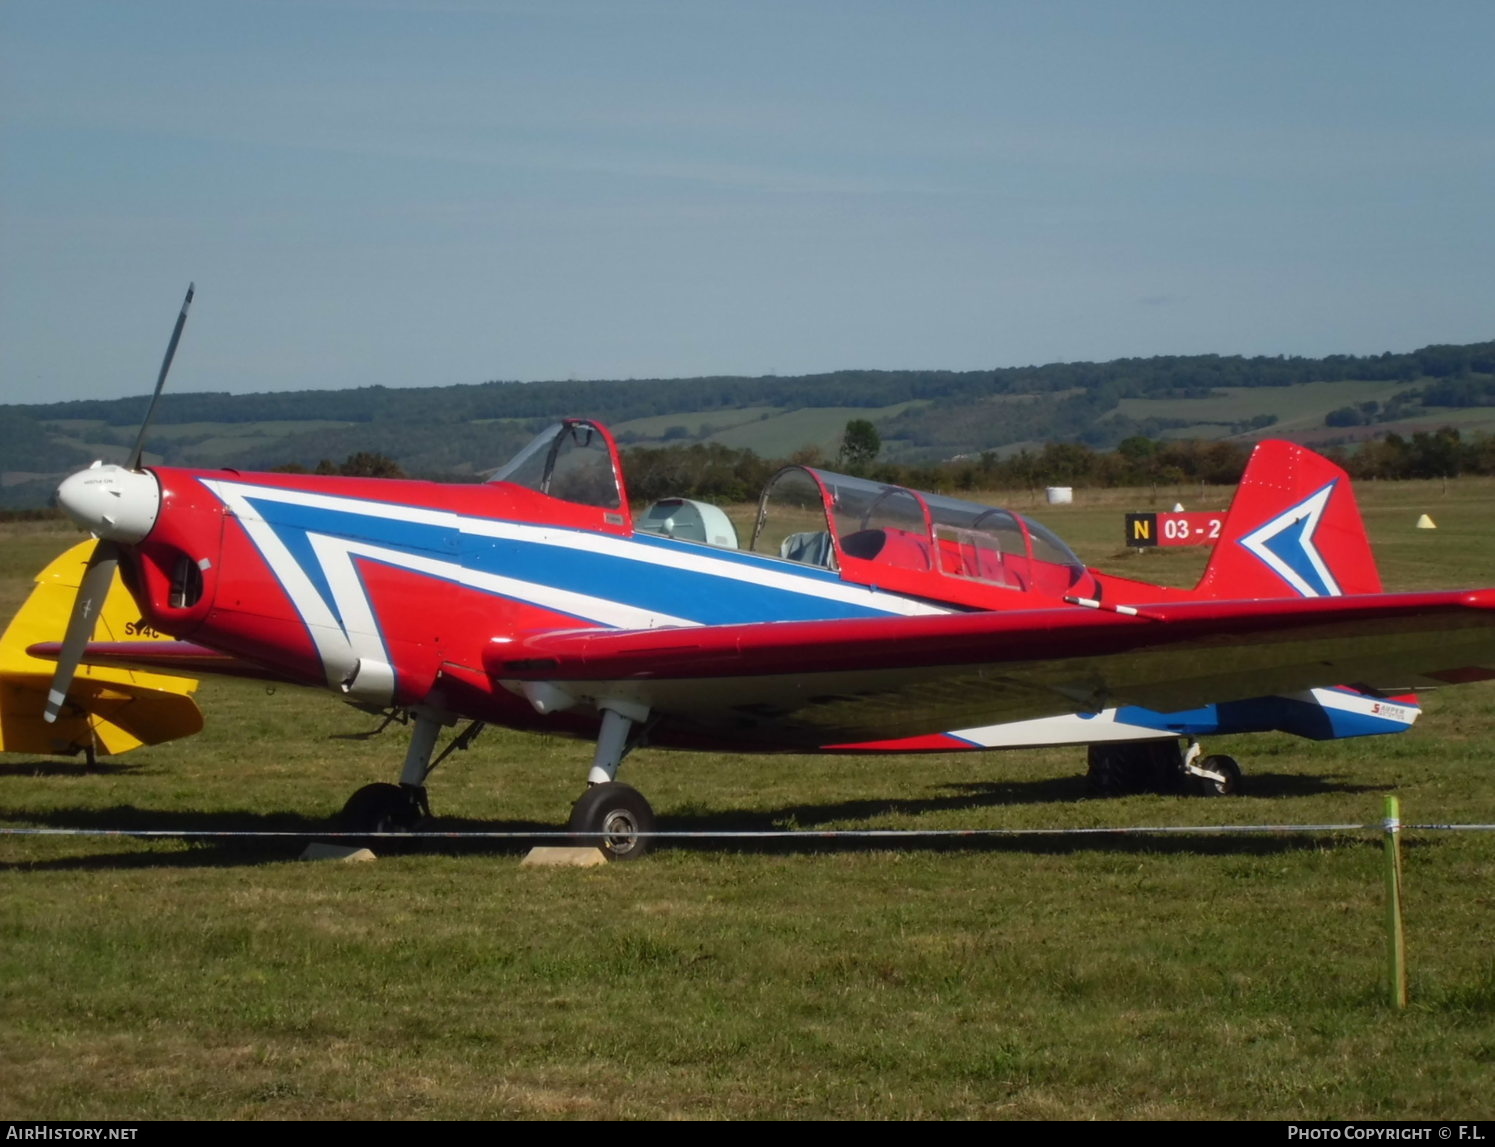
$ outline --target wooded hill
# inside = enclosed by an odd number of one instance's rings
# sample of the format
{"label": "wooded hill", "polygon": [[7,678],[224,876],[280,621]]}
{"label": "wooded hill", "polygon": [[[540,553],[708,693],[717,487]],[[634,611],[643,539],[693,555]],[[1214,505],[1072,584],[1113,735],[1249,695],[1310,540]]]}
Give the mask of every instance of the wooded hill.
{"label": "wooded hill", "polygon": [[[564,415],[584,415],[606,422],[625,445],[715,443],[775,459],[816,447],[830,457],[848,419],[870,419],[882,436],[884,460],[925,463],[989,453],[1000,457],[1058,441],[1105,449],[1131,437],[1248,441],[1269,434],[1313,442],[1346,441],[1453,425],[1469,430],[1495,429],[1495,341],[1373,356],[1286,357],[1172,356],[975,371],[851,370],[818,375],[486,383],[460,386],[296,391],[242,395],[167,392],[152,430],[148,460],[187,465],[268,468],[292,462],[306,467],[361,452],[386,454],[411,474],[460,477],[497,465],[542,424]],[[0,505],[21,506],[44,503],[59,476],[96,458],[122,459],[148,404],[142,397],[0,407]]]}

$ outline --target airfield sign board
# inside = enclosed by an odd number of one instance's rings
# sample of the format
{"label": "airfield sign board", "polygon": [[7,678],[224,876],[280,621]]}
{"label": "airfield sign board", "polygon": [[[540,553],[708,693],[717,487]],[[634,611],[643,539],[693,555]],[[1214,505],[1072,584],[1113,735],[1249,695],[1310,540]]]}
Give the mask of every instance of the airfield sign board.
{"label": "airfield sign board", "polygon": [[1125,517],[1125,545],[1132,547],[1211,545],[1221,537],[1225,516],[1225,512],[1190,512],[1176,511],[1127,513]]}

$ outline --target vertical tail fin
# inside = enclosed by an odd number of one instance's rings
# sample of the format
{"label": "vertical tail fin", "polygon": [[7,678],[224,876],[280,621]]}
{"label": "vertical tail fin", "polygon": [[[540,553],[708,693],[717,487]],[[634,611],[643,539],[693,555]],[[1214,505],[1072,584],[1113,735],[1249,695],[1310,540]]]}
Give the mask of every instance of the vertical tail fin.
{"label": "vertical tail fin", "polygon": [[1223,529],[1195,593],[1206,598],[1225,599],[1331,596],[1381,592],[1381,581],[1347,473],[1331,461],[1299,445],[1270,439],[1255,447],[1230,507]]}

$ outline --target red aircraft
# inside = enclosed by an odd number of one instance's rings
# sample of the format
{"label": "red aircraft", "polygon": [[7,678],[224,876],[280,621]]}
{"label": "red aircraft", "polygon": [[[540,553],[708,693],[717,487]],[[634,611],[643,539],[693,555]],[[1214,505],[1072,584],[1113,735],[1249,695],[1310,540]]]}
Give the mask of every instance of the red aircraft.
{"label": "red aircraft", "polygon": [[[807,752],[896,753],[1087,744],[1092,778],[1103,792],[1169,787],[1210,794],[1235,791],[1240,769],[1227,756],[1200,757],[1198,736],[1275,729],[1320,739],[1405,730],[1418,714],[1414,688],[1495,677],[1495,589],[1384,594],[1347,476],[1325,458],[1283,441],[1256,448],[1202,579],[1191,591],[1160,587],[1088,569],[1052,531],[1014,512],[795,465],[768,481],[746,547],[718,508],[673,498],[634,518],[613,437],[598,423],[568,419],[546,430],[486,482],[471,485],[141,466],[145,426],[126,466],[98,464],[63,481],[58,498],[73,520],[101,537],[65,641],[32,649],[59,660],[48,712],[61,712],[79,660],[187,673],[232,673],[321,686],[362,707],[409,711],[415,727],[398,784],[368,784],[347,801],[342,825],[357,832],[409,828],[430,812],[425,787],[441,729],[466,719],[463,744],[486,722],[595,740],[587,788],[573,808],[570,829],[620,859],[642,853],[655,822],[644,796],[614,778],[626,754],[640,746]],[[147,624],[175,642],[89,644],[91,588],[119,566]],[[187,311],[184,307],[155,391],[158,397]]]}

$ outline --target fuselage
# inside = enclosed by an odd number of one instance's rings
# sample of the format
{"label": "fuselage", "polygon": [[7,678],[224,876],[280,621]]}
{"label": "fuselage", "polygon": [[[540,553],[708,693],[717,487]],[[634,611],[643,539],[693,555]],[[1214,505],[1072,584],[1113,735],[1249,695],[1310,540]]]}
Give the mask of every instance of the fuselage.
{"label": "fuselage", "polygon": [[[274,676],[328,688],[361,705],[405,707],[431,703],[478,720],[591,736],[596,719],[585,713],[540,713],[524,695],[487,673],[493,648],[534,633],[595,627],[629,629],[924,615],[957,611],[1066,607],[1065,598],[1098,596],[1104,577],[1064,558],[1048,561],[1029,547],[1000,570],[971,548],[971,536],[861,519],[862,530],[835,529],[836,496],[828,495],[827,554],[815,562],[673,538],[636,529],[618,477],[615,493],[583,502],[506,481],[466,485],[397,480],[154,468],[160,501],[148,530],[128,551],[124,569],[147,622],[159,630],[262,666]],[[1142,739],[1279,728],[1318,738],[1390,731],[1408,725],[1416,709],[1383,706],[1348,690],[1317,691],[1166,715],[1138,709],[1075,713],[870,744],[825,746],[844,751],[942,751]],[[666,725],[653,733],[655,744],[672,743]],[[750,748],[772,749],[758,737]]]}

